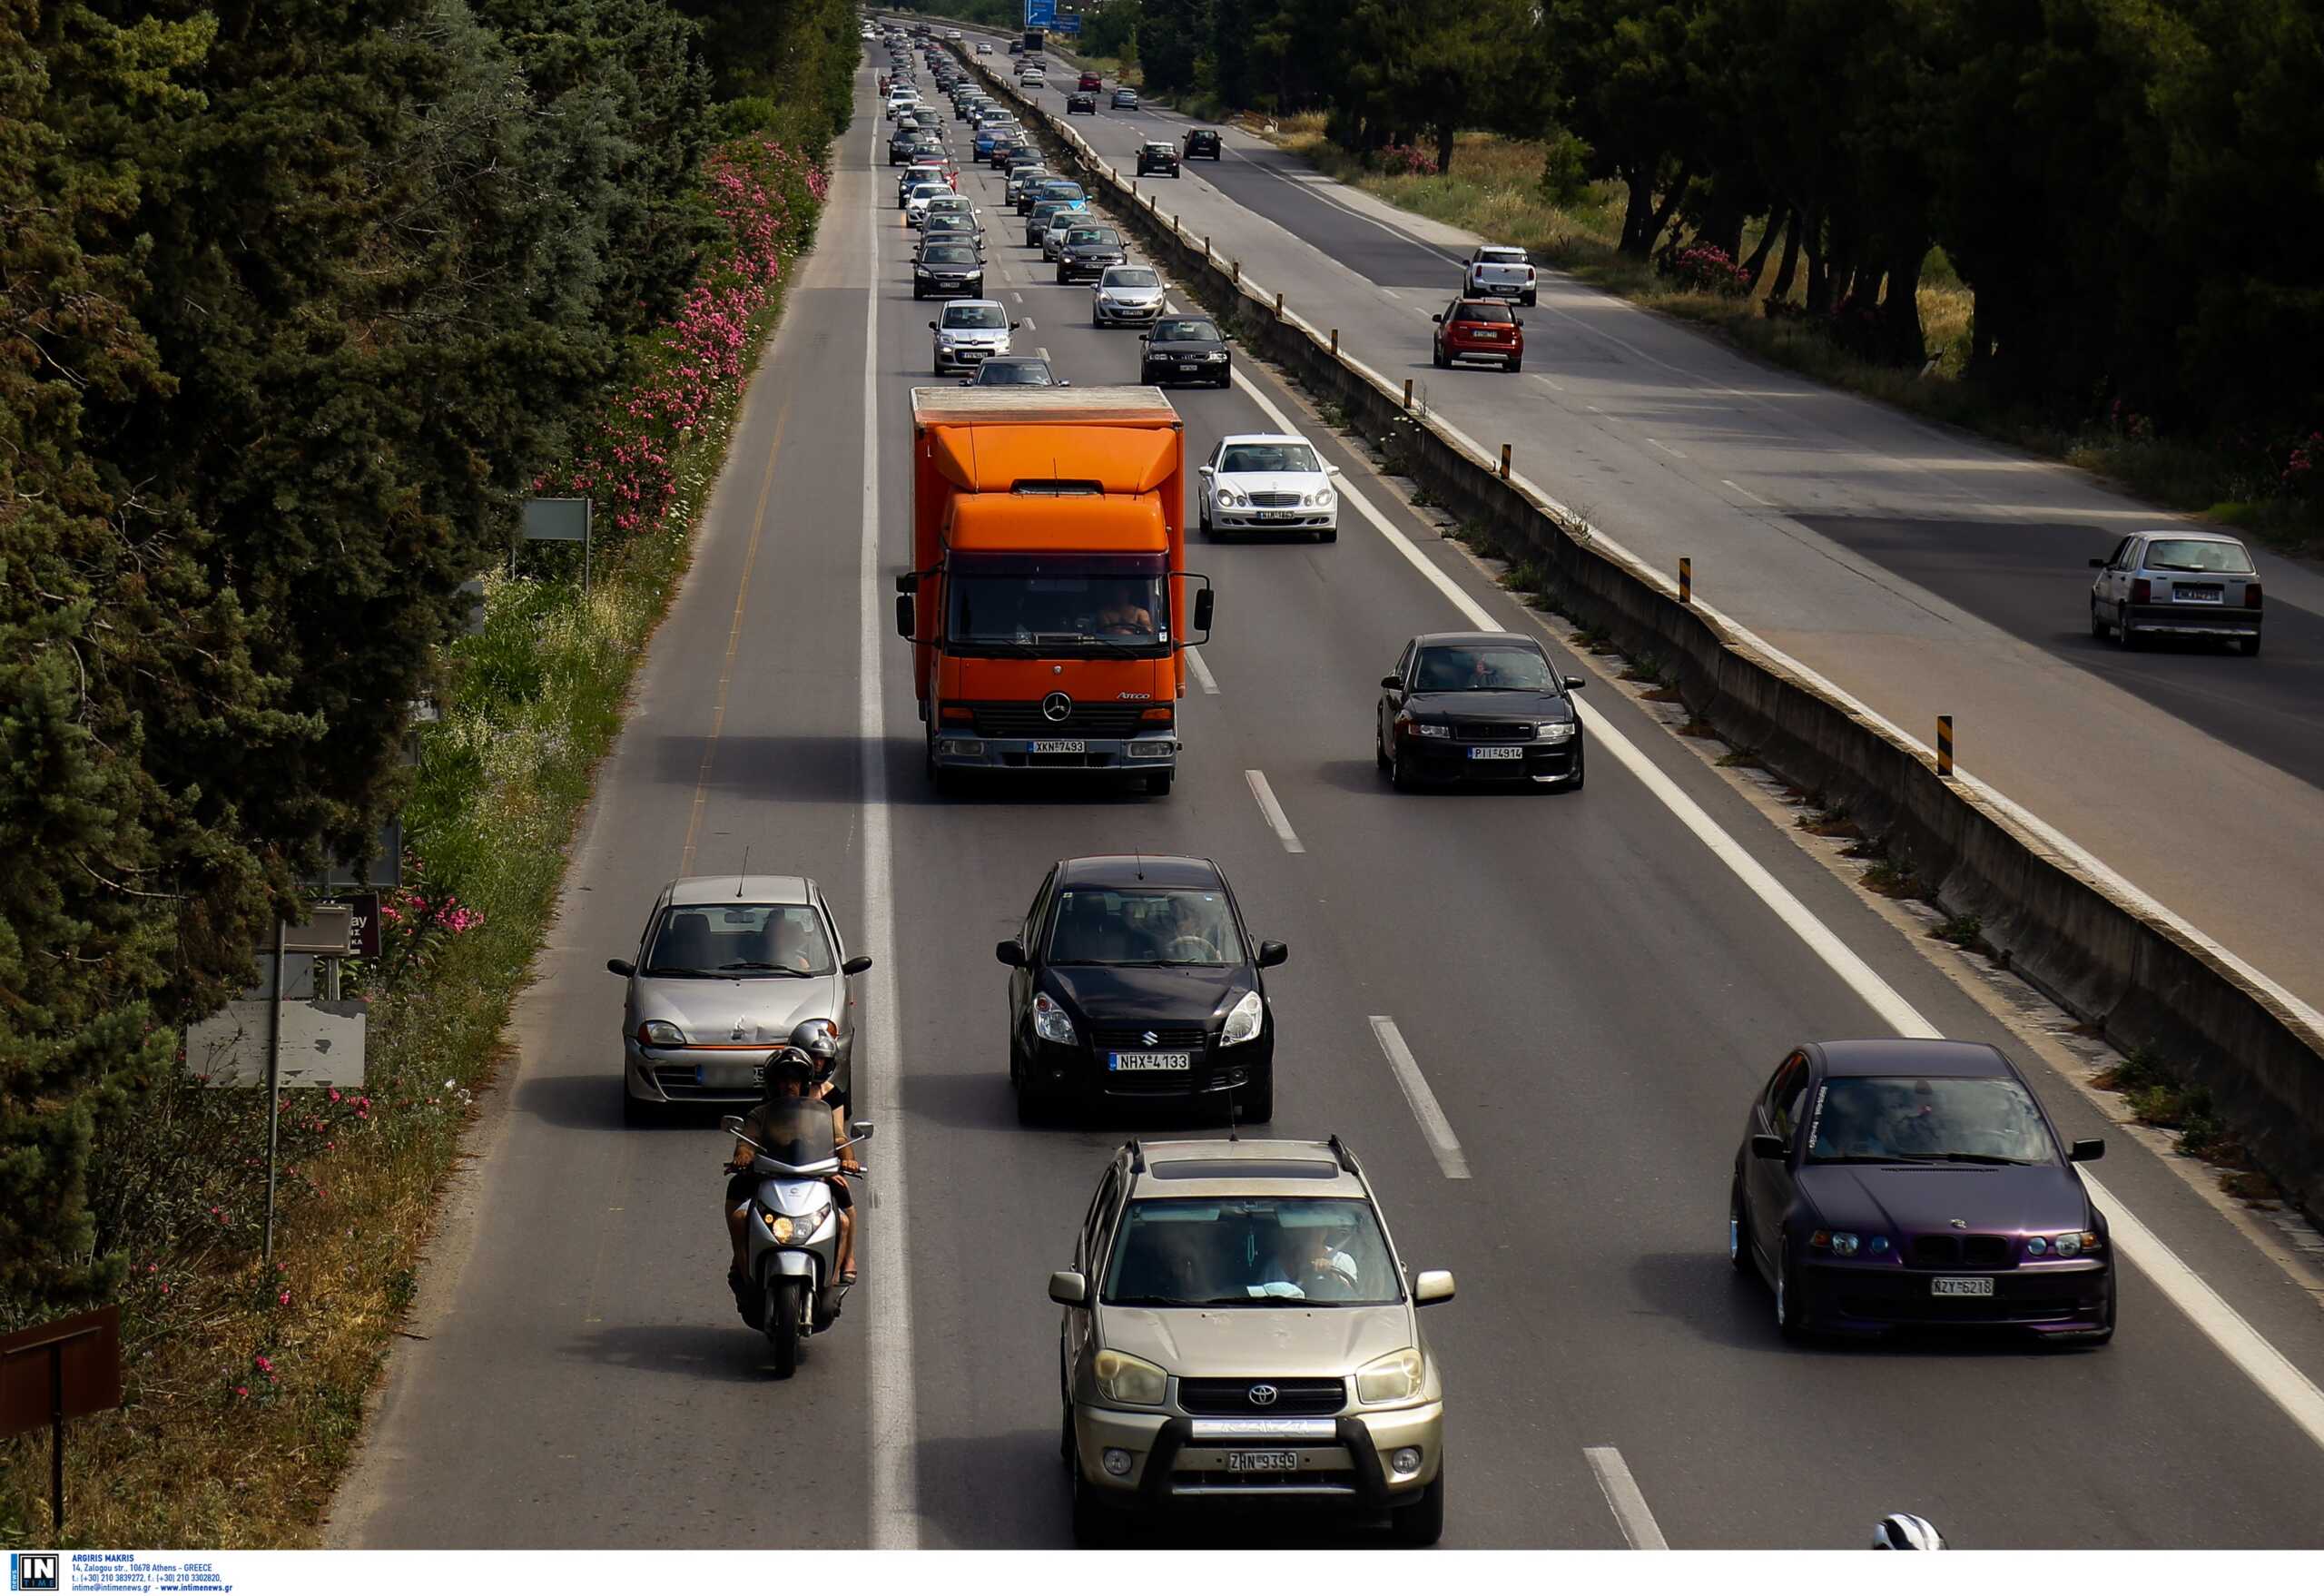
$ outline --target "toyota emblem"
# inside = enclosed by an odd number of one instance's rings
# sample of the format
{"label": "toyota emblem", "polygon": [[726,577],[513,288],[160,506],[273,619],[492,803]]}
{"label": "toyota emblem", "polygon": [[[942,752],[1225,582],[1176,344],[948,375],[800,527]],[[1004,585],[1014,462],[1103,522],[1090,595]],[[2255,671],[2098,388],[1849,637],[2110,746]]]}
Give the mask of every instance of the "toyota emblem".
{"label": "toyota emblem", "polygon": [[1159,1040],[1158,1032],[1149,1030],[1142,1033],[1141,1039],[1144,1045],[1148,1048],[1152,1048],[1157,1045]]}
{"label": "toyota emblem", "polygon": [[1247,1394],[1249,1403],[1254,1406],[1265,1407],[1274,1405],[1278,1400],[1280,1394],[1277,1387],[1270,1384],[1252,1384]]}
{"label": "toyota emblem", "polygon": [[1071,714],[1073,702],[1068,694],[1059,691],[1049,694],[1043,699],[1040,706],[1043,716],[1051,723],[1063,723]]}

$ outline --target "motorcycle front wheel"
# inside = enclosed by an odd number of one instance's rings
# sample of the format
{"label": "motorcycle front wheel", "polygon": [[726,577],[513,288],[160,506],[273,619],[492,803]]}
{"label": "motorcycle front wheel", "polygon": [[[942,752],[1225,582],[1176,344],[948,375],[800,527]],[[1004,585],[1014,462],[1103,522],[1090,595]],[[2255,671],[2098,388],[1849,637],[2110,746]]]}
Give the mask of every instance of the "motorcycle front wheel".
{"label": "motorcycle front wheel", "polygon": [[768,1282],[765,1332],[773,1355],[774,1377],[787,1380],[796,1372],[801,1341],[802,1298],[805,1284],[796,1276],[771,1276]]}

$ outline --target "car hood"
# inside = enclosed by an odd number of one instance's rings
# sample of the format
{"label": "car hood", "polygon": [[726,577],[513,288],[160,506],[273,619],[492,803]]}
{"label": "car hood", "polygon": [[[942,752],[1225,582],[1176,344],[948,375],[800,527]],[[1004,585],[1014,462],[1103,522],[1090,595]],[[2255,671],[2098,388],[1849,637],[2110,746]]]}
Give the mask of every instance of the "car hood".
{"label": "car hood", "polygon": [[1094,1024],[1109,1025],[1143,1021],[1184,1025],[1210,1023],[1233,990],[1254,984],[1247,964],[1225,966],[1172,967],[1057,965],[1044,970],[1045,983],[1078,1014]]}
{"label": "car hood", "polygon": [[1323,1377],[1352,1374],[1366,1363],[1418,1343],[1409,1307],[1396,1304],[1364,1307],[1285,1306],[1214,1309],[1099,1306],[1101,1345],[1154,1362],[1174,1375],[1195,1377]]}
{"label": "car hood", "polygon": [[844,978],[835,975],[805,979],[774,978],[737,980],[639,977],[635,983],[635,1024],[660,1019],[676,1023],[691,1042],[783,1044],[801,1021],[816,1018],[845,1020]]}
{"label": "car hood", "polygon": [[1061,252],[1071,255],[1077,259],[1110,258],[1112,262],[1118,263],[1126,256],[1123,248],[1118,244],[1091,242],[1077,244],[1068,243],[1061,246]]}
{"label": "car hood", "polygon": [[1409,697],[1405,708],[1416,714],[1433,714],[1462,719],[1495,720],[1571,721],[1576,718],[1571,705],[1561,694],[1507,691],[1417,692]]}
{"label": "car hood", "polygon": [[1106,285],[1101,283],[1098,290],[1111,298],[1126,300],[1149,300],[1161,299],[1167,291],[1159,286],[1147,287],[1129,285]]}
{"label": "car hood", "polygon": [[1925,1168],[1882,1165],[1810,1165],[1801,1169],[1797,1187],[1825,1226],[1904,1236],[1967,1231],[1992,1233],[2041,1233],[2085,1227],[2090,1222],[2090,1204],[2077,1175],[2066,1166],[1951,1166]]}

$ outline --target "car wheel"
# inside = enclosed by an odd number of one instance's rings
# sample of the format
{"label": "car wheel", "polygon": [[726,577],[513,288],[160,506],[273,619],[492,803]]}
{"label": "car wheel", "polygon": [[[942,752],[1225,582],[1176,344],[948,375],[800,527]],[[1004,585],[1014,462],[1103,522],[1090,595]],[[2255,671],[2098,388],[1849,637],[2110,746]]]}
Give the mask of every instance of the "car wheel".
{"label": "car wheel", "polygon": [[1202,537],[1207,540],[1215,538],[1216,535],[1207,504],[1204,503],[1198,509],[1199,532]]}
{"label": "car wheel", "polygon": [[2241,652],[2244,657],[2255,657],[2260,655],[2261,647],[2261,638],[2260,634],[2255,633],[2240,640]]}
{"label": "car wheel", "polygon": [[626,1079],[621,1083],[622,1094],[622,1118],[625,1125],[630,1127],[639,1127],[654,1124],[658,1117],[655,1111],[656,1106],[638,1098],[629,1091]]}
{"label": "car wheel", "polygon": [[2093,596],[2090,602],[2090,627],[2092,637],[2103,641],[2110,635],[2110,628],[2101,616],[2096,600]]}
{"label": "car wheel", "polygon": [[1789,1277],[1787,1240],[1779,1235],[1777,1240],[1774,1298],[1777,1329],[1787,1340],[1797,1341],[1805,1337],[1806,1314],[1801,1287]]}
{"label": "car wheel", "polygon": [[1401,792],[1413,791],[1419,784],[1417,764],[1406,751],[1400,747],[1392,751],[1391,776],[1393,787]]}
{"label": "car wheel", "polygon": [[1145,778],[1146,790],[1150,796],[1162,797],[1168,795],[1174,782],[1175,770],[1161,770],[1147,773]]}
{"label": "car wheel", "polygon": [[1324,528],[1317,535],[1317,540],[1322,543],[1336,543],[1336,529],[1335,526]]}
{"label": "car wheel", "polygon": [[1105,322],[1093,308],[1091,318],[1091,325],[1094,330],[1103,330]]}
{"label": "car wheel", "polygon": [[1055,281],[1059,284],[1066,284],[1071,281],[1070,276],[1063,265],[1059,264],[1056,271]]}
{"label": "car wheel", "polygon": [[2117,640],[2124,650],[2136,651],[2141,649],[2146,645],[2143,636],[2131,626],[2125,616],[2116,626]]}
{"label": "car wheel", "polygon": [[1521,302],[1524,307],[1531,308],[1535,306],[1537,302],[1537,292],[1527,292],[1521,296]]}
{"label": "car wheel", "polygon": [[1567,793],[1577,792],[1584,788],[1586,773],[1584,750],[1578,747],[1575,752],[1574,767],[1571,775],[1560,785],[1560,789]]}
{"label": "car wheel", "polygon": [[1432,362],[1433,367],[1440,369],[1448,368],[1449,363],[1440,341],[1432,343]]}
{"label": "car wheel", "polygon": [[1444,1512],[1445,1468],[1441,1463],[1436,1476],[1424,1490],[1420,1499],[1409,1506],[1393,1509],[1391,1512],[1392,1532],[1395,1540],[1407,1546],[1433,1546],[1443,1538]]}
{"label": "car wheel", "polygon": [[1232,369],[1230,365],[1227,369],[1222,371],[1217,379],[1216,386],[1222,389],[1229,389],[1232,384]]}
{"label": "car wheel", "polygon": [[1268,1124],[1273,1118],[1275,1095],[1272,1065],[1268,1064],[1255,1080],[1236,1091],[1236,1103],[1240,1122],[1246,1124]]}
{"label": "car wheel", "polygon": [[1521,369],[1522,360],[1521,356],[1513,356],[1505,362],[1505,370],[1511,373],[1518,373]]}
{"label": "car wheel", "polygon": [[1384,733],[1375,716],[1375,764],[1380,771],[1386,772],[1392,770],[1392,763],[1386,750]]}
{"label": "car wheel", "polygon": [[913,296],[916,302],[924,300],[924,293],[921,288],[916,284],[913,291]]}
{"label": "car wheel", "polygon": [[1087,1483],[1077,1462],[1071,1472],[1071,1515],[1073,1537],[1077,1545],[1087,1548],[1105,1548],[1117,1544],[1124,1528],[1120,1510],[1102,1498],[1097,1489]]}
{"label": "car wheel", "polygon": [[1750,1274],[1754,1266],[1748,1237],[1748,1214],[1739,1181],[1730,1186],[1729,1223],[1728,1241],[1730,1266],[1738,1274]]}

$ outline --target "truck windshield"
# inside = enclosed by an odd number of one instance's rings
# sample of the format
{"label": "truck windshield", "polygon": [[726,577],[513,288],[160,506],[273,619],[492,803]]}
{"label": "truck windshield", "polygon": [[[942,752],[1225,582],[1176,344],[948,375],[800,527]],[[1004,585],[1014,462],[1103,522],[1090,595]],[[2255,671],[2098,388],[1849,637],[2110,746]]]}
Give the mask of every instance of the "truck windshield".
{"label": "truck windshield", "polygon": [[949,640],[960,644],[1053,647],[1079,645],[1107,649],[1157,645],[1168,638],[1167,591],[1163,578],[1150,575],[955,574],[950,580]]}

